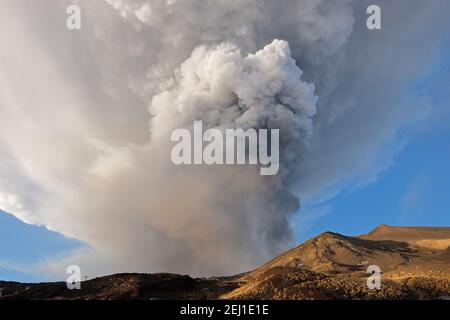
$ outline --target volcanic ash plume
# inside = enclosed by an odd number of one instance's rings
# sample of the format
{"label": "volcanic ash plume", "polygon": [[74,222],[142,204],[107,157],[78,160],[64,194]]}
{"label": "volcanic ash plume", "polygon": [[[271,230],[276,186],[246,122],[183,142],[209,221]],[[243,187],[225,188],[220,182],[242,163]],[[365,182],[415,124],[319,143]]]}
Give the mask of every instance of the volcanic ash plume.
{"label": "volcanic ash plume", "polygon": [[[91,249],[78,252],[51,268],[65,270],[64,264],[78,264],[92,274],[98,272],[137,271],[149,272],[166,271],[204,275],[237,273],[251,268],[286,248],[292,237],[287,217],[299,209],[299,202],[287,183],[291,168],[299,163],[313,131],[312,118],[316,111],[314,86],[302,80],[302,73],[292,56],[288,43],[279,39],[274,41],[253,53],[247,53],[233,42],[225,41],[214,44],[200,44],[182,61],[168,72],[159,73],[159,81],[140,88],[134,87],[137,77],[127,84],[129,90],[121,89],[124,95],[130,95],[131,88],[147,105],[148,123],[143,123],[136,119],[126,130],[130,133],[135,125],[147,131],[147,139],[138,142],[133,134],[124,134],[112,127],[115,121],[108,112],[101,116],[95,111],[104,108],[101,98],[82,99],[56,81],[51,88],[60,95],[55,97],[48,92],[49,87],[40,85],[40,90],[34,92],[34,101],[40,102],[38,111],[33,101],[24,101],[15,97],[1,106],[11,121],[21,123],[11,135],[9,126],[3,127],[1,151],[8,154],[9,161],[0,168],[2,177],[13,176],[15,184],[2,183],[2,208],[31,223],[38,223],[87,243]],[[194,121],[202,120],[204,128],[280,129],[280,172],[277,176],[263,177],[256,165],[194,166],[174,166],[171,161],[171,132],[178,128],[191,129]],[[135,112],[131,100],[115,111],[127,122],[134,118],[126,113]],[[24,90],[40,82],[39,74],[48,72],[45,65],[38,65]],[[114,86],[109,75],[102,79],[102,89],[113,96]],[[153,61],[148,67],[150,79],[156,71],[166,67]],[[8,85],[13,96],[20,93],[13,83]],[[32,66],[17,64],[25,74]],[[18,41],[17,50],[24,49],[26,42]],[[60,106],[56,104],[64,100],[73,102]],[[18,54],[11,49],[10,58]]]}
{"label": "volcanic ash plume", "polygon": [[[291,56],[288,44],[284,41],[276,40],[257,52],[244,57],[236,46],[226,43],[211,47],[202,46],[195,49],[191,56],[175,72],[175,76],[167,81],[168,88],[153,98],[151,110],[153,116],[151,124],[152,138],[149,149],[162,148],[166,158],[170,152],[168,143],[171,131],[176,128],[191,128],[195,120],[202,120],[204,128],[253,128],[280,129],[281,173],[275,177],[261,177],[258,168],[237,166],[217,168],[203,166],[195,169],[185,167],[175,168],[171,166],[157,172],[161,179],[169,179],[167,194],[167,203],[150,204],[150,208],[158,208],[161,212],[152,217],[152,226],[173,238],[179,238],[193,250],[196,259],[202,258],[202,265],[213,265],[209,272],[216,270],[227,272],[236,272],[244,265],[249,267],[285,248],[290,239],[291,234],[287,219],[289,215],[298,209],[298,199],[290,192],[285,178],[289,176],[289,168],[296,163],[307,146],[307,141],[312,132],[312,117],[315,112],[314,86],[302,81],[302,73]],[[178,206],[172,204],[174,198]],[[242,261],[237,257],[246,257]],[[230,261],[229,256],[236,257]]]}
{"label": "volcanic ash plume", "polygon": [[226,43],[212,47],[198,47],[188,59],[175,72],[176,76],[167,81],[168,89],[154,97],[151,110],[154,116],[152,120],[152,137],[158,137],[163,133],[181,127],[191,126],[195,120],[202,120],[206,127],[227,128],[253,128],[280,129],[282,141],[282,162],[286,164],[296,159],[312,133],[312,117],[315,113],[316,98],[314,94],[314,86],[302,81],[302,72],[296,65],[286,41],[276,40],[254,54],[243,57],[241,51],[234,45]]}
{"label": "volcanic ash plume", "polygon": [[[300,155],[312,130],[311,118],[315,111],[314,86],[301,81],[301,72],[290,55],[288,43],[276,40],[262,50],[244,57],[236,46],[226,43],[210,47],[200,47],[174,72],[175,76],[167,81],[167,88],[152,99],[151,141],[147,146],[126,152],[131,165],[97,177],[94,182],[101,182],[98,188],[86,192],[96,196],[91,201],[101,206],[95,212],[116,212],[118,220],[123,219],[123,212],[128,212],[130,226],[123,230],[123,223],[111,224],[120,233],[126,233],[114,243],[114,256],[120,257],[132,247],[134,252],[149,252],[139,269],[189,271],[197,274],[234,273],[250,267],[282,250],[291,239],[291,232],[287,219],[289,215],[298,209],[298,199],[289,192],[284,177],[289,176],[289,168]],[[205,127],[228,128],[281,128],[281,155],[282,173],[274,177],[262,177],[256,166],[192,167],[172,165],[170,159],[170,133],[177,128],[191,128],[195,120],[202,120]],[[115,203],[111,208],[111,194],[128,201]],[[96,238],[90,242],[112,243],[116,240]],[[105,159],[105,164],[96,163],[97,167],[104,168],[110,159]],[[149,231],[135,233],[144,227]],[[77,210],[89,211],[88,207]],[[177,261],[184,261],[181,267]],[[123,242],[132,240],[128,245]]]}

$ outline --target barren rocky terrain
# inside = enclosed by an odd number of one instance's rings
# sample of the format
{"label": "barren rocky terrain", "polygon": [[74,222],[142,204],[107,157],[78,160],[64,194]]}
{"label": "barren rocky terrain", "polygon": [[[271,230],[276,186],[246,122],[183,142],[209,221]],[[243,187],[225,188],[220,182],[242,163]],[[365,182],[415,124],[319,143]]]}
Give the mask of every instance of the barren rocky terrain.
{"label": "barren rocky terrain", "polygon": [[[56,283],[26,284],[0,281],[0,299],[149,299],[446,299],[450,299],[450,228],[412,227],[392,227],[381,225],[370,233],[354,237],[344,236],[336,233],[326,232],[275,258],[259,268],[250,272],[232,277],[212,278],[192,278],[186,275],[162,274],[119,274],[94,279],[83,282],[81,290],[68,290],[64,282]],[[370,264],[379,266],[382,272],[380,289],[369,289],[367,285],[367,268]]]}

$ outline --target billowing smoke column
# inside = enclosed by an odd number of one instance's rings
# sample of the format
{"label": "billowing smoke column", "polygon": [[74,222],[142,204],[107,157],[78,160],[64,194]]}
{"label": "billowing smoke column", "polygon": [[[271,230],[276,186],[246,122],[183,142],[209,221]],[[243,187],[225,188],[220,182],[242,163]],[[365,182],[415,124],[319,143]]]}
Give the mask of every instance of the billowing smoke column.
{"label": "billowing smoke column", "polygon": [[[9,27],[0,29],[0,41],[5,44],[0,53],[0,208],[29,223],[42,225],[85,242],[88,247],[57,261],[44,261],[45,268],[63,275],[68,264],[79,264],[89,275],[122,271],[158,272],[164,271],[204,275],[237,273],[252,268],[292,244],[292,232],[287,218],[299,209],[299,196],[309,199],[326,198],[338,191],[337,184],[343,180],[369,181],[388,164],[397,145],[395,131],[424,112],[411,109],[397,97],[405,81],[422,74],[428,65],[416,63],[436,51],[436,32],[434,42],[428,32],[411,25],[402,26],[394,19],[386,18],[385,27],[392,31],[384,37],[369,34],[364,23],[366,3],[349,0],[218,0],[214,1],[194,0],[110,0],[80,1],[83,22],[81,31],[68,31],[65,27],[67,1],[44,1],[10,0],[0,6],[0,21]],[[206,127],[231,128],[280,128],[281,171],[276,177],[261,177],[257,166],[174,166],[170,159],[172,129],[190,128],[195,120],[202,120]],[[413,21],[433,21],[434,26],[447,24],[446,17],[429,12],[445,12],[446,1],[437,2],[426,11],[421,4],[413,11],[405,0],[394,3],[382,2],[392,15],[403,13],[406,5]],[[410,60],[403,58],[402,47],[394,52],[385,50],[399,43],[397,36],[410,34],[410,41],[423,43]],[[385,73],[395,68],[399,72],[386,83]]]}
{"label": "billowing smoke column", "polygon": [[315,103],[317,99],[314,93],[314,86],[302,81],[302,72],[296,65],[286,41],[275,40],[256,53],[243,57],[238,47],[225,43],[211,48],[197,47],[189,59],[182,64],[181,68],[175,71],[176,76],[167,81],[168,89],[154,96],[151,109],[152,115],[152,138],[168,140],[171,132],[176,128],[191,127],[195,121],[201,120],[206,128],[276,129],[281,130],[281,160],[285,167],[282,176],[288,174],[289,166],[293,166],[298,160],[312,133],[312,118],[316,111]]}

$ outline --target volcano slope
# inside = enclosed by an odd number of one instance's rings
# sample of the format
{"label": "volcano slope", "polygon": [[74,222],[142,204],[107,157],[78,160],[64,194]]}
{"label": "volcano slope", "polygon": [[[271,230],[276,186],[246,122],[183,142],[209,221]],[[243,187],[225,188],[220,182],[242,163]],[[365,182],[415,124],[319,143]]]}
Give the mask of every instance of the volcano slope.
{"label": "volcano slope", "polygon": [[[188,276],[169,274],[121,274],[98,278],[83,282],[81,290],[68,290],[65,283],[24,284],[11,282],[0,282],[0,299],[180,299],[450,299],[450,228],[414,227],[393,227],[381,225],[370,233],[354,237],[344,236],[336,233],[326,232],[287,252],[283,253],[254,271],[232,277],[210,278],[192,278]],[[370,264],[379,266],[382,272],[380,289],[369,289],[367,285],[367,268]]]}

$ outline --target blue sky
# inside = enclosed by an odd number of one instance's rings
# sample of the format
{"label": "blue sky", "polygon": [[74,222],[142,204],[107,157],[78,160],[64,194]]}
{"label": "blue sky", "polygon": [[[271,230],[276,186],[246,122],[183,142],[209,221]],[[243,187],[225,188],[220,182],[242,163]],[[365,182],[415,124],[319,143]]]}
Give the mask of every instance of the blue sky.
{"label": "blue sky", "polygon": [[[448,89],[450,82],[450,58],[448,46],[444,57],[423,80],[412,85],[411,91],[413,99],[426,99],[431,106],[430,113],[425,120],[421,121],[405,132],[401,133],[407,137],[407,144],[396,156],[392,165],[379,175],[378,179],[370,184],[354,190],[345,191],[325,203],[311,207],[304,208],[304,214],[311,218],[307,229],[303,228],[297,234],[296,241],[301,242],[324,231],[332,231],[349,235],[353,235],[366,233],[380,224],[410,226],[450,226],[450,107],[450,93]],[[300,222],[304,221],[299,213]]]}
{"label": "blue sky", "polygon": [[[66,238],[55,232],[50,231],[45,228],[28,225],[23,223],[7,213],[0,212],[0,279],[16,281],[28,281],[32,282],[46,280],[39,272],[34,273],[32,269],[32,265],[48,257],[53,257],[65,254],[82,245],[82,244],[75,240]],[[18,271],[24,269],[23,272]]]}
{"label": "blue sky", "polygon": [[450,162],[450,131],[446,127],[415,136],[395,159],[395,163],[379,176],[376,182],[355,190],[342,193],[323,205],[324,211],[323,215],[316,220],[311,222],[311,227],[305,232],[297,235],[297,241],[302,241],[324,231],[332,231],[349,235],[353,235],[366,233],[380,224],[410,226],[450,226],[450,198],[449,194],[450,186],[450,172],[447,167]]}

